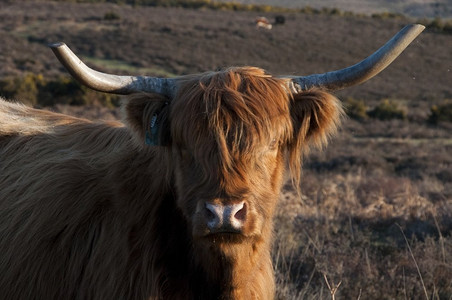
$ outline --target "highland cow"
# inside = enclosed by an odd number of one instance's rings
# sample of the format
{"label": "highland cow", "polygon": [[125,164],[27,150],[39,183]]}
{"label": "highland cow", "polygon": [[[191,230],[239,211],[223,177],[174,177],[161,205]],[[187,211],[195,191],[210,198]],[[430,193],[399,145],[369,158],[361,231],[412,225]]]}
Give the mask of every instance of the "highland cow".
{"label": "highland cow", "polygon": [[62,43],[52,46],[60,60],[78,80],[97,90],[130,95],[124,103],[124,122],[101,123],[40,110],[0,100],[0,294],[5,299],[273,299],[275,291],[271,255],[272,220],[287,164],[296,187],[299,182],[302,157],[312,147],[321,147],[335,131],[343,114],[340,101],[322,89],[333,90],[364,82],[386,67],[423,28],[411,25],[365,61],[349,69],[305,77],[272,76],[255,67],[234,67],[215,72],[170,79],[119,76],[100,73],[88,68]]}

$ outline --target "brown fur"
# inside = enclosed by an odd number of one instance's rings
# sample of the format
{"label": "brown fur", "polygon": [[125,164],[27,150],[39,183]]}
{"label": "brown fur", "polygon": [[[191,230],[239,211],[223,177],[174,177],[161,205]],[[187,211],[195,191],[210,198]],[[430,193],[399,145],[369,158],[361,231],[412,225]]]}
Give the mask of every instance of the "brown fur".
{"label": "brown fur", "polygon": [[[286,92],[284,80],[273,78],[258,68],[228,68],[227,70],[183,78],[175,100],[152,94],[134,95],[124,105],[127,126],[117,123],[98,123],[34,109],[0,100],[0,292],[7,299],[272,299],[274,295],[273,270],[270,255],[273,215],[282,181],[286,153],[293,176],[298,183],[302,154],[310,145],[321,146],[337,126],[342,111],[335,97],[320,91],[311,91],[293,96]],[[246,200],[247,218],[242,234],[206,235],[204,218],[198,209],[206,200],[221,203]],[[144,146],[144,138],[149,122],[154,115],[158,116],[159,131],[158,135],[164,146]]]}

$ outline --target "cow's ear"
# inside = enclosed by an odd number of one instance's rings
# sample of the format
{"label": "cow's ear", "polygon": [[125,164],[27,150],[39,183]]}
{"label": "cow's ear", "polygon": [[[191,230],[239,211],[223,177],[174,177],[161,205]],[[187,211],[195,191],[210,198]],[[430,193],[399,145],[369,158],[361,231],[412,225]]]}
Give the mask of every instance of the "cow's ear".
{"label": "cow's ear", "polygon": [[129,127],[133,132],[140,145],[157,146],[168,146],[171,142],[169,126],[169,99],[158,94],[152,94],[143,93],[129,96],[124,105],[126,121]]}
{"label": "cow's ear", "polygon": [[293,95],[290,110],[294,133],[288,145],[290,167],[293,178],[298,181],[301,168],[302,158],[312,147],[321,148],[326,145],[329,137],[336,132],[344,113],[340,102],[336,97],[326,92],[319,90],[309,90]]}

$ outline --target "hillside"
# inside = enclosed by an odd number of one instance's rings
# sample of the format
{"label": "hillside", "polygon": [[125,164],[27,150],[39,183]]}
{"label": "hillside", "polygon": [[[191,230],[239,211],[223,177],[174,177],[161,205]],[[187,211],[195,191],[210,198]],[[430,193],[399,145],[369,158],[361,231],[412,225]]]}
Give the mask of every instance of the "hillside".
{"label": "hillside", "polygon": [[[0,37],[3,41],[0,45],[0,77],[21,74],[25,71],[51,76],[66,74],[46,45],[56,41],[66,42],[74,51],[92,65],[104,70],[153,75],[171,76],[205,71],[232,65],[251,65],[261,67],[274,74],[306,74],[323,72],[348,66],[371,54],[407,23],[402,19],[377,20],[369,18],[300,14],[286,14],[286,23],[270,31],[256,30],[253,21],[259,14],[251,12],[171,9],[163,8],[121,6],[105,4],[80,4],[44,2],[40,3],[0,4]],[[425,32],[386,70],[370,82],[340,94],[357,98],[378,99],[385,97],[431,101],[452,97],[452,56],[450,50],[452,46],[452,35]],[[114,20],[104,20],[106,13],[113,13],[120,19]],[[274,15],[269,13],[268,18],[272,19]]]}
{"label": "hillside", "polygon": [[445,18],[452,18],[452,0],[418,0],[414,1],[410,0],[400,0],[396,1],[392,0],[324,0],[320,1],[312,0],[238,0],[237,3],[252,4],[262,4],[280,6],[294,8],[298,8],[308,6],[319,9],[324,7],[340,9],[344,11],[348,11],[370,15],[374,13],[379,13],[386,12],[402,14],[413,17],[422,18],[432,18],[436,17]]}

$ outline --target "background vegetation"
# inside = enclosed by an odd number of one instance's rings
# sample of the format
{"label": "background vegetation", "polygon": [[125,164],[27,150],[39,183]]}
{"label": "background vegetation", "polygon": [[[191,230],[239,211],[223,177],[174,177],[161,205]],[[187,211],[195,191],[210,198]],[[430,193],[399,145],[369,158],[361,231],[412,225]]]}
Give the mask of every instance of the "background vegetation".
{"label": "background vegetation", "polygon": [[[194,0],[48,0],[46,1],[81,3],[103,3],[126,4],[136,6],[167,7],[178,7],[192,9],[203,9],[222,10],[243,11],[265,13],[292,13],[315,14],[321,14],[347,16],[363,16],[364,14],[345,10],[341,10],[335,7],[327,7],[317,8],[307,5],[300,8],[291,8],[281,5],[277,0],[274,5],[262,4],[256,4],[254,0],[248,4],[234,1]],[[417,22],[427,26],[427,28],[437,31],[437,32],[452,33],[452,21],[442,19],[439,15],[434,18],[428,18],[418,19]],[[409,19],[403,13],[383,11],[385,12],[375,12],[370,15],[374,18],[382,19],[395,18]],[[107,13],[104,19],[111,20],[112,13]],[[114,19],[119,19],[119,15],[113,14]],[[353,10],[353,7],[348,8]],[[435,13],[440,15],[442,13]]]}
{"label": "background vegetation", "polygon": [[[278,287],[277,299],[451,299],[452,295],[452,60],[452,35],[446,33],[446,19],[426,19],[426,23],[438,23],[425,32],[384,72],[367,83],[338,93],[349,115],[339,133],[324,151],[312,153],[305,161],[300,198],[289,184],[284,187],[276,221],[274,258]],[[380,13],[364,15],[332,9],[307,8],[294,10],[243,4],[216,4],[212,1],[147,1],[147,6],[129,5],[126,1],[111,3],[82,3],[54,1],[19,3],[0,3],[0,94],[9,99],[22,101],[35,106],[94,119],[115,119],[120,117],[117,97],[87,90],[71,79],[47,47],[48,42],[64,41],[89,65],[102,71],[133,75],[173,76],[206,71],[232,65],[252,65],[262,67],[274,74],[300,75],[324,72],[348,66],[369,55],[412,19],[399,15]],[[265,16],[272,21],[282,14],[286,22],[269,30],[258,30],[253,22],[257,16]]]}

